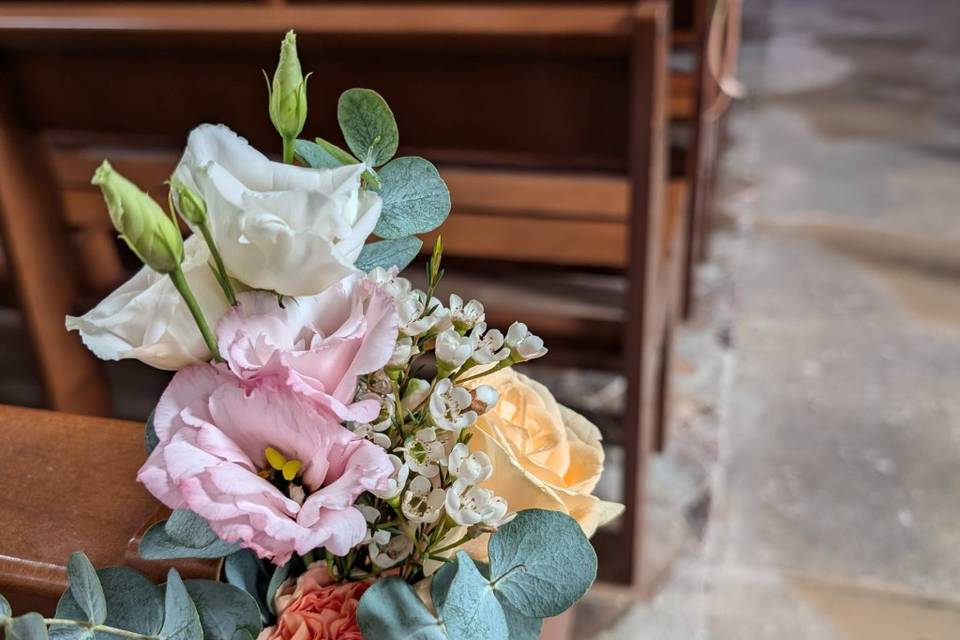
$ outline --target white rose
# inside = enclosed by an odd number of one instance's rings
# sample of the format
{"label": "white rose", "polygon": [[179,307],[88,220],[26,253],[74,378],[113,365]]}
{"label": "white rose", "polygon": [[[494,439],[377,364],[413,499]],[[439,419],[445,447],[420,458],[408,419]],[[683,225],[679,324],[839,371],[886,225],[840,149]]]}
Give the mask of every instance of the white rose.
{"label": "white rose", "polygon": [[[67,330],[78,330],[84,343],[95,355],[104,360],[137,359],[157,368],[175,370],[191,364],[208,361],[210,353],[189,310],[169,277],[145,267],[82,317],[66,317]],[[212,326],[226,312],[229,306],[208,264],[209,253],[200,236],[193,236],[184,242],[185,258],[182,267],[186,278],[208,321]]]}
{"label": "white rose", "polygon": [[174,177],[199,193],[206,202],[212,234],[230,275],[249,287],[274,291],[286,295],[314,295],[355,271],[353,265],[379,217],[383,200],[374,192],[360,189],[363,164],[345,166],[334,169],[313,169],[273,162],[224,125],[204,124],[193,130]]}

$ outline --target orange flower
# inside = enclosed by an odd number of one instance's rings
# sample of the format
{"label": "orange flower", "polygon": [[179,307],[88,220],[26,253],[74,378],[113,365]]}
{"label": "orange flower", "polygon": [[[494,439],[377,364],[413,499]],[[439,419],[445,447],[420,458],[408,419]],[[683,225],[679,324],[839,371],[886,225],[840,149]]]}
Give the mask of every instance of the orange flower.
{"label": "orange flower", "polygon": [[323,564],[317,562],[294,582],[290,581],[279,589],[274,600],[279,616],[275,626],[264,629],[257,640],[363,640],[356,618],[356,612],[359,600],[371,583],[365,582],[346,582],[337,584],[331,581]]}

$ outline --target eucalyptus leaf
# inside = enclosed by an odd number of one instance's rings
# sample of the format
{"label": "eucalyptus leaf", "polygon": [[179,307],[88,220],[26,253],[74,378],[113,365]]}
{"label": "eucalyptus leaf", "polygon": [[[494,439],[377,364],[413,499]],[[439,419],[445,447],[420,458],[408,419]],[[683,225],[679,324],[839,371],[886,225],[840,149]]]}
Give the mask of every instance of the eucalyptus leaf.
{"label": "eucalyptus leaf", "polygon": [[151,454],[159,443],[159,438],[157,435],[154,422],[155,410],[152,410],[145,423],[145,432],[144,436],[145,442],[145,447],[148,455]]}
{"label": "eucalyptus leaf", "polygon": [[514,520],[498,529],[491,537],[488,546],[491,582],[502,598],[517,610],[529,616],[542,618],[559,615],[586,593],[596,577],[597,558],[592,546],[575,520],[563,513],[538,509],[528,509],[518,513]]}
{"label": "eucalyptus leaf", "polygon": [[448,216],[451,206],[449,189],[434,165],[420,156],[400,157],[380,168],[379,176],[382,183],[381,192],[383,202],[382,213],[373,232],[381,238],[392,239],[428,232],[440,226]]}
{"label": "eucalyptus leaf", "polygon": [[449,640],[442,624],[426,607],[409,584],[397,577],[387,577],[376,581],[362,596],[357,611],[357,620],[364,638],[380,640]]}
{"label": "eucalyptus leaf", "polygon": [[[156,635],[163,624],[164,610],[163,597],[160,588],[139,572],[126,566],[117,566],[100,569],[96,571],[105,595],[107,614],[104,625],[146,635]],[[85,620],[84,615],[69,588],[58,602],[55,615],[59,619]],[[66,640],[66,634],[73,638],[72,631],[78,628],[63,626],[55,628],[57,637]],[[116,640],[116,636],[103,632],[96,632],[96,640]]]}
{"label": "eucalyptus leaf", "polygon": [[80,608],[84,614],[84,621],[100,624],[106,620],[107,609],[104,591],[96,571],[87,556],[81,552],[74,552],[70,555],[67,565],[67,572],[69,583],[69,590]]}
{"label": "eucalyptus leaf", "polygon": [[9,603],[1,593],[0,596],[0,617],[8,617],[12,615],[12,610]]}
{"label": "eucalyptus leaf", "polygon": [[414,236],[405,238],[386,240],[369,243],[364,246],[355,264],[358,269],[369,271],[375,267],[388,268],[395,265],[399,270],[404,269],[418,254],[422,245],[422,241]]}
{"label": "eucalyptus leaf", "polygon": [[225,583],[208,580],[187,580],[184,584],[197,609],[203,631],[203,640],[232,640],[238,631],[244,631],[255,637],[262,629],[260,610],[255,599],[243,589]]}
{"label": "eucalyptus leaf", "polygon": [[53,625],[48,630],[48,635],[51,640],[92,640],[97,637],[108,638],[111,640],[116,640],[117,636],[105,634],[105,633],[96,634],[92,629],[73,625]]}
{"label": "eucalyptus leaf", "polygon": [[266,592],[266,602],[270,612],[276,614],[274,603],[274,597],[277,591],[290,574],[293,567],[294,560],[292,559],[285,564],[277,567],[270,578]]}
{"label": "eucalyptus leaf", "polygon": [[226,582],[244,590],[255,599],[261,612],[261,622],[266,623],[270,617],[270,610],[266,603],[266,590],[269,577],[263,564],[252,551],[245,549],[241,550],[225,558],[223,571]]}
{"label": "eucalyptus leaf", "polygon": [[[353,164],[358,161],[346,152],[341,150],[330,143],[318,138],[316,142],[299,139],[295,141],[294,145],[295,153],[306,166],[313,168],[336,168],[348,164]],[[347,155],[348,159],[344,159],[342,155],[339,157],[323,146],[328,145]]]}
{"label": "eucalyptus leaf", "polygon": [[457,572],[451,583],[440,611],[445,626],[449,635],[458,640],[508,640],[509,634],[506,617],[489,580],[480,573],[473,561],[463,550],[457,553]]}
{"label": "eucalyptus leaf", "polygon": [[140,541],[139,552],[142,558],[149,560],[165,560],[185,558],[221,558],[236,552],[240,546],[219,539],[205,520],[188,510],[176,510],[168,521],[157,523],[150,527]]}
{"label": "eucalyptus leaf", "polygon": [[377,92],[367,89],[349,89],[341,95],[338,104],[338,120],[348,147],[355,156],[371,166],[379,166],[390,160],[397,151],[399,136],[396,121],[392,112],[384,99]]}
{"label": "eucalyptus leaf", "polygon": [[184,546],[195,548],[204,548],[219,540],[216,534],[205,519],[189,509],[176,509],[171,514],[164,526],[165,531],[170,538]]}
{"label": "eucalyptus leaf", "polygon": [[48,636],[47,628],[43,618],[39,613],[32,612],[12,619],[6,628],[5,633],[6,640],[46,640]]}
{"label": "eucalyptus leaf", "polygon": [[506,619],[509,632],[509,640],[539,640],[541,636],[543,625],[543,619],[530,617],[522,614],[503,600],[498,592],[498,598]]}
{"label": "eucalyptus leaf", "polygon": [[175,569],[170,569],[165,588],[164,613],[164,621],[159,633],[160,637],[165,640],[203,640],[203,631],[197,610],[187,591],[181,578]]}

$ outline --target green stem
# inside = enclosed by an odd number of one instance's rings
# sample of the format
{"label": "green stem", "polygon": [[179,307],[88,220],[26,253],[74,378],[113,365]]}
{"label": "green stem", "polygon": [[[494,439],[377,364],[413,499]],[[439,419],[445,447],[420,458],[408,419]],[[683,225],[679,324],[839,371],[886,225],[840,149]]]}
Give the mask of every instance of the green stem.
{"label": "green stem", "polygon": [[468,533],[455,542],[439,549],[430,549],[429,552],[431,554],[438,554],[453,550],[471,540],[473,536]]}
{"label": "green stem", "polygon": [[295,138],[283,138],[283,162],[286,164],[294,164],[294,146]]}
{"label": "green stem", "polygon": [[219,352],[216,340],[207,323],[201,309],[188,284],[181,268],[179,267],[169,274],[172,281],[186,303],[212,355],[214,361],[223,362]]}
{"label": "green stem", "polygon": [[62,625],[86,628],[95,631],[100,631],[121,637],[134,639],[138,640],[159,638],[155,635],[146,635],[105,625],[66,619],[50,618],[44,618],[45,625]]}
{"label": "green stem", "polygon": [[221,257],[209,227],[208,221],[204,220],[200,227],[200,231],[210,251],[215,263],[218,272],[220,276],[218,280],[231,306],[237,306],[237,301],[236,294],[233,288]]}
{"label": "green stem", "polygon": [[464,378],[454,378],[457,384],[461,384],[465,382],[474,380],[486,376],[502,369],[512,364],[509,358],[508,359],[501,361],[495,366],[474,375]]}

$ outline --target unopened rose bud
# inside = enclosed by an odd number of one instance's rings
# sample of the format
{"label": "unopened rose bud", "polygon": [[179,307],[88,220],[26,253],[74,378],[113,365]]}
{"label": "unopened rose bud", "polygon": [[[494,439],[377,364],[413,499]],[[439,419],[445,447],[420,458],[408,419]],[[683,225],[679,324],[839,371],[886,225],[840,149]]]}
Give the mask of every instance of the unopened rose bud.
{"label": "unopened rose bud", "polygon": [[[306,79],[303,75],[297,53],[295,32],[291,30],[286,35],[282,43],[279,62],[269,89],[269,111],[272,122],[278,132],[285,142],[295,140],[304,128],[307,112]],[[292,161],[292,159],[285,158],[286,163]]]}
{"label": "unopened rose bud", "polygon": [[160,273],[169,274],[177,270],[184,257],[183,241],[178,226],[163,210],[158,203],[127,179],[115,171],[105,159],[95,173],[91,182],[101,188],[113,225],[130,248],[147,266]]}
{"label": "unopened rose bud", "polygon": [[189,223],[196,226],[202,225],[206,222],[207,216],[207,211],[206,204],[202,197],[180,181],[175,181],[170,185],[176,195],[176,202],[177,208],[182,217]]}

